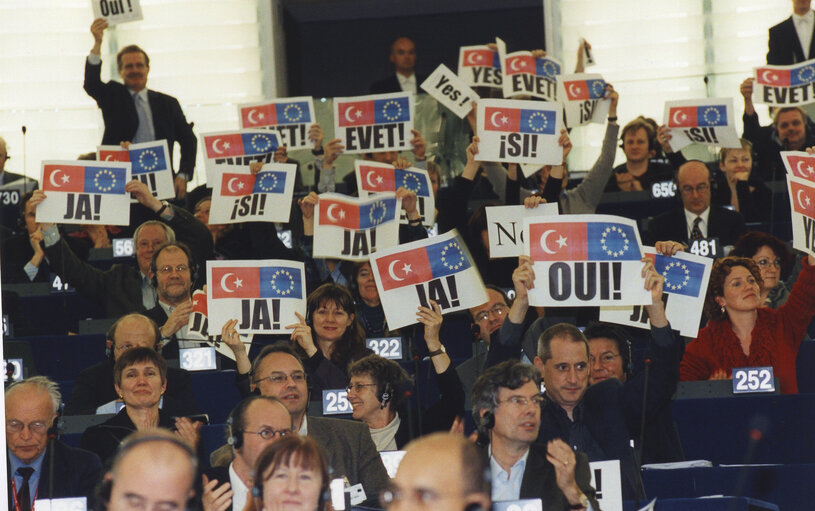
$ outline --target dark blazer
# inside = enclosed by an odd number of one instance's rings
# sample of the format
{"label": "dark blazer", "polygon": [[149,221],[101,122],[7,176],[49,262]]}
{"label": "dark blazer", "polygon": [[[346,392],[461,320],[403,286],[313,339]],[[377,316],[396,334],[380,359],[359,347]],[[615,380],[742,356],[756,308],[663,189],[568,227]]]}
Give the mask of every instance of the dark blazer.
{"label": "dark blazer", "polygon": [[[124,409],[103,423],[87,428],[81,437],[80,444],[82,448],[96,453],[101,460],[104,467],[108,470],[121,442],[130,434],[138,430]],[[176,429],[173,417],[163,410],[159,410],[159,427],[171,430]]]}
{"label": "dark blazer", "polygon": [[[49,476],[52,453],[50,446],[45,452],[41,470],[37,498],[87,497],[90,504],[96,486],[102,477],[102,467],[99,457],[95,454],[86,450],[71,447],[59,441],[55,441],[53,450],[54,470],[53,493],[49,495],[50,480]],[[8,493],[8,510],[14,509],[11,484],[10,465],[7,460],[7,467],[8,479],[7,483]]]}
{"label": "dark blazer", "polygon": [[[569,510],[569,504],[564,494],[557,484],[556,475],[554,467],[546,458],[546,447],[533,444],[530,448],[522,480],[519,499],[542,499],[543,509],[548,511]],[[590,485],[590,469],[588,459],[585,453],[575,452],[576,457],[575,476],[576,483],[587,497],[595,510],[600,510],[597,502],[595,489]],[[489,467],[488,450],[484,446],[481,451]]]}
{"label": "dark blazer", "polygon": [[[380,94],[402,92],[400,83],[395,73],[383,79],[372,84],[369,91],[372,94]],[[420,86],[426,80],[427,76],[415,73],[416,84],[417,88],[417,93],[420,93],[422,90]]]}
{"label": "dark blazer", "polygon": [[[668,240],[689,243],[688,226],[683,207],[655,216],[648,224],[645,240],[645,244],[653,246],[655,242]],[[722,207],[710,205],[707,238],[718,238],[723,246],[734,245],[737,239],[746,231],[744,219],[741,214]]]}
{"label": "dark blazer", "polygon": [[[5,185],[19,180],[25,177],[24,175],[15,173],[3,170],[5,171],[2,172],[3,180],[2,184]],[[34,185],[30,190],[37,190],[39,185],[37,181],[33,176],[29,176],[29,180],[30,179],[34,181]]]}
{"label": "dark blazer", "polygon": [[[123,141],[132,141],[138,128],[138,116],[131,93],[123,83],[112,81],[106,83],[101,81],[101,65],[93,65],[85,61],[84,89],[96,102],[102,111],[105,127],[102,141],[102,145],[118,145]],[[174,147],[174,142],[178,142],[181,147],[181,156],[179,173],[184,174],[188,181],[192,179],[196,158],[197,140],[176,98],[153,90],[148,90],[148,98],[152,115],[156,140],[167,139],[171,163]]]}
{"label": "dark blazer", "polygon": [[[790,65],[805,61],[803,50],[791,15],[790,17],[769,29],[769,34],[767,60],[767,64],[774,65]],[[815,36],[811,41],[810,48],[808,53],[811,58],[815,57]],[[815,26],[812,31],[815,32]]]}
{"label": "dark blazer", "polygon": [[[77,377],[69,400],[65,410],[65,415],[94,414],[99,406],[114,400],[118,397],[115,391],[113,373],[114,363],[112,359],[108,359],[84,369]],[[190,375],[187,371],[179,368],[167,367],[167,386],[162,407],[170,416],[186,416],[200,413],[195,401]]]}

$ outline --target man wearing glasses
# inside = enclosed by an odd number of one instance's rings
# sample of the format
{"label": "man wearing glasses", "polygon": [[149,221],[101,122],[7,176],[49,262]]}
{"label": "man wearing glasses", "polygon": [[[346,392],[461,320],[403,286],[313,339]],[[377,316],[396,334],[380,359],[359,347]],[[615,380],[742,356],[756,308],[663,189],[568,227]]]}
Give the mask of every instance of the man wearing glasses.
{"label": "man wearing glasses", "polygon": [[[690,160],[679,167],[677,174],[677,188],[682,200],[683,208],[669,211],[653,218],[648,224],[645,239],[646,244],[653,246],[657,241],[670,240],[683,243],[687,246],[694,241],[717,239],[721,247],[732,246],[745,231],[745,223],[741,214],[718,206],[711,206],[710,172],[706,165],[698,160]],[[719,255],[724,255],[720,249]]]}
{"label": "man wearing glasses", "polygon": [[287,407],[276,397],[255,395],[245,398],[232,410],[227,420],[227,436],[234,458],[227,468],[222,466],[212,467],[204,471],[202,500],[204,511],[243,510],[253,484],[253,471],[258,457],[268,445],[287,435],[292,433],[292,418]]}
{"label": "man wearing glasses", "polygon": [[534,366],[514,361],[506,361],[488,369],[476,382],[473,391],[473,416],[478,427],[480,442],[485,448],[484,455],[490,459],[492,502],[537,498],[542,500],[543,509],[552,510],[585,509],[598,509],[594,490],[590,485],[590,473],[587,455],[574,450],[560,438],[551,439],[545,446],[535,444],[540,426],[543,397],[540,391],[540,375]]}
{"label": "man wearing glasses", "polygon": [[[102,467],[98,456],[87,451],[70,447],[56,440],[49,446],[48,431],[56,418],[61,398],[57,384],[44,376],[36,376],[11,385],[5,392],[6,440],[8,451],[8,510],[32,511],[34,500],[70,497],[90,497],[102,474]],[[54,480],[48,479],[53,472]]]}
{"label": "man wearing glasses", "polygon": [[192,307],[191,293],[192,289],[192,274],[195,268],[191,253],[185,244],[177,242],[169,242],[157,248],[151,261],[150,271],[153,276],[153,284],[156,290],[157,300],[156,306],[144,313],[160,326],[161,342],[161,351],[165,358],[178,358],[179,341],[187,338],[187,326]]}

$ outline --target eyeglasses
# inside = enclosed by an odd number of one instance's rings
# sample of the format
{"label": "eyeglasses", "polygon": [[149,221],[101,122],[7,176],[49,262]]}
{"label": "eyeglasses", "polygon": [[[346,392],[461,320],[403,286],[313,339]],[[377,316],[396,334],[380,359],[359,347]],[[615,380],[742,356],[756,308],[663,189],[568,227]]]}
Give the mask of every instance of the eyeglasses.
{"label": "eyeglasses", "polygon": [[378,384],[373,383],[369,384],[357,383],[353,383],[355,384],[350,384],[346,387],[346,391],[350,393],[352,390],[357,393],[359,393],[363,388],[368,387],[374,387]]}
{"label": "eyeglasses", "polygon": [[[41,421],[36,421],[28,424],[27,427],[32,434],[41,435],[45,433],[49,425]],[[10,433],[20,433],[27,425],[17,420],[11,420],[6,423],[6,431]]]}
{"label": "eyeglasses", "polygon": [[589,356],[589,361],[591,365],[598,363],[601,365],[607,365],[613,362],[617,358],[622,355],[610,353],[604,353],[597,359],[593,356]]}
{"label": "eyeglasses", "polygon": [[244,430],[243,433],[257,434],[264,440],[271,440],[277,438],[282,438],[292,433],[292,429],[286,429],[276,430],[272,428],[263,428],[258,431],[252,431]]}
{"label": "eyeglasses", "polygon": [[710,187],[709,183],[702,183],[694,187],[687,185],[681,187],[681,192],[685,194],[690,195],[695,192],[701,194],[705,192],[709,191]]}
{"label": "eyeglasses", "polygon": [[516,407],[523,408],[527,407],[529,403],[531,403],[538,406],[542,403],[544,398],[542,394],[537,394],[528,398],[521,396],[512,396],[502,401],[498,401],[499,404],[504,403],[508,403]]}
{"label": "eyeglasses", "polygon": [[781,267],[782,263],[780,259],[771,260],[767,258],[763,258],[755,262],[759,267],[763,269],[770,267],[771,265],[777,268]]}
{"label": "eyeglasses", "polygon": [[301,371],[297,371],[290,374],[279,372],[272,372],[269,376],[255,380],[256,385],[264,380],[267,380],[274,384],[279,385],[285,384],[289,377],[296,384],[302,383],[306,381],[306,374]]}
{"label": "eyeglasses", "polygon": [[157,271],[162,274],[168,274],[174,271],[181,273],[188,272],[189,266],[181,264],[174,267],[167,265],[160,268]]}
{"label": "eyeglasses", "polygon": [[120,352],[128,350],[135,347],[135,345],[131,344],[124,344],[122,345],[117,345],[114,349],[115,351]]}
{"label": "eyeglasses", "polygon": [[508,306],[504,304],[499,303],[494,306],[490,309],[476,313],[475,318],[477,322],[485,321],[489,319],[490,314],[494,314],[497,318],[502,318],[506,312]]}

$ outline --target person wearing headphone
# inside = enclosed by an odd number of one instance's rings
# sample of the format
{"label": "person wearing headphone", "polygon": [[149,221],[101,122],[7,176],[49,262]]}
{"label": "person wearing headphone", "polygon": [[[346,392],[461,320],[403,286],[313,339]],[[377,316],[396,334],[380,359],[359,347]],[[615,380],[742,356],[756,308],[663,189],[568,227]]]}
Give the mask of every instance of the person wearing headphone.
{"label": "person wearing headphone", "polygon": [[244,509],[247,501],[251,501],[250,490],[256,482],[254,475],[259,472],[254,471],[260,455],[268,446],[290,435],[295,436],[292,431],[292,418],[286,407],[277,397],[254,395],[242,400],[231,412],[227,420],[227,442],[231,447],[234,457],[228,467],[216,466],[205,470],[202,477],[203,481],[202,503],[204,511],[240,511]]}
{"label": "person wearing headphone", "polygon": [[661,150],[656,137],[657,126],[655,122],[642,116],[638,116],[623,127],[621,137],[621,147],[626,157],[626,162],[614,168],[613,173],[606,187],[606,192],[650,190],[653,184],[664,181],[670,181],[673,177],[673,169],[670,164],[656,162],[652,160]]}
{"label": "person wearing headphone", "polygon": [[590,480],[588,458],[583,452],[576,452],[562,439],[556,438],[543,445],[535,444],[541,422],[541,406],[543,399],[540,389],[540,374],[534,366],[516,361],[505,361],[486,370],[476,382],[473,391],[473,416],[478,427],[479,439],[483,455],[489,459],[491,474],[492,502],[523,499],[540,499],[545,510],[599,509]]}
{"label": "person wearing headphone", "polygon": [[170,432],[160,429],[152,428],[132,434],[125,438],[118,450],[110,470],[105,476],[97,492],[97,505],[92,508],[101,511],[128,511],[135,508],[149,510],[159,509],[190,510],[195,508],[195,495],[194,484],[198,465],[195,453],[187,444]]}
{"label": "person wearing headphone", "polygon": [[244,511],[278,510],[295,511],[322,511],[330,508],[329,471],[325,456],[317,442],[308,436],[290,435],[269,446],[260,454],[254,467],[254,484],[252,488],[252,497]]}

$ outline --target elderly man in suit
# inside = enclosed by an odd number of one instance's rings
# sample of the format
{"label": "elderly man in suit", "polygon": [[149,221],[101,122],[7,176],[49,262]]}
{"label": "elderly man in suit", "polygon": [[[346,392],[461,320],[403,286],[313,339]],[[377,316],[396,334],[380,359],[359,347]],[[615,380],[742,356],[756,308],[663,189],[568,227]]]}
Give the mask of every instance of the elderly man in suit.
{"label": "elderly man in suit", "polygon": [[186,194],[186,182],[192,179],[196,157],[197,141],[191,127],[187,122],[177,98],[147,88],[147,80],[150,69],[149,58],[144,50],[135,45],[130,45],[121,49],[117,55],[117,67],[124,84],[112,81],[101,82],[101,58],[100,53],[104,30],[109,25],[104,18],[93,20],[90,30],[95,40],[85,66],[84,89],[97,103],[102,110],[105,126],[102,144],[117,145],[123,142],[138,143],[166,139],[169,147],[171,162],[175,142],[179,143],[181,150],[180,170],[175,174],[174,185],[177,199],[183,199]]}

